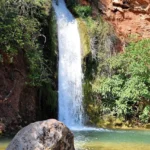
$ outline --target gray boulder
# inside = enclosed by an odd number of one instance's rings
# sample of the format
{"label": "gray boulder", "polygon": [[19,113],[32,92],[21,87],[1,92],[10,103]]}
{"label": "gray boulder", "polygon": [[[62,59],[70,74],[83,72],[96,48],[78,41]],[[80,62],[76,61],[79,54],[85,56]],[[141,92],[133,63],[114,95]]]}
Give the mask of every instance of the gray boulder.
{"label": "gray boulder", "polygon": [[50,119],[50,120],[36,122],[29,125],[20,130],[13,139],[9,145],[6,150],[74,150],[74,137],[72,133],[63,123],[58,121],[54,119]]}

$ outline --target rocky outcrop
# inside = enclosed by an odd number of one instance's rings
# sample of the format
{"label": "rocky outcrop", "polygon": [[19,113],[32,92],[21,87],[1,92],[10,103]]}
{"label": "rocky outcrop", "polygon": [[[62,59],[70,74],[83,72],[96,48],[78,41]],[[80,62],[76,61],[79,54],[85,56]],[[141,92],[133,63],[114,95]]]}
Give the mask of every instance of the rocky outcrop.
{"label": "rocky outcrop", "polygon": [[[120,38],[122,41],[126,41],[130,34],[132,37],[136,37],[136,39],[149,38],[150,38],[150,0],[75,0],[76,2],[81,4],[82,5],[91,5],[93,9],[93,17],[95,17],[96,16],[98,12],[97,10],[99,10],[105,19],[107,21],[114,26],[114,30],[115,29],[117,34]],[[69,2],[67,0],[65,1]]]}
{"label": "rocky outcrop", "polygon": [[27,65],[25,56],[23,52],[19,52],[19,54],[13,58],[13,62],[9,62],[8,55],[4,54],[0,51],[0,55],[1,55],[3,54],[3,58],[5,58],[3,63],[0,63],[0,122],[2,122],[6,127],[6,131],[10,130],[12,131],[20,129],[20,124],[24,124],[32,122],[36,120],[36,115],[37,99],[37,91],[36,89],[32,87],[32,88],[26,84],[27,80]]}
{"label": "rocky outcrop", "polygon": [[49,120],[37,122],[31,124],[19,131],[10,144],[6,150],[48,150],[74,150],[74,138],[72,132],[62,123],[56,120],[52,119]]}
{"label": "rocky outcrop", "polygon": [[124,40],[130,35],[135,36],[141,39],[142,38],[149,38],[150,36],[150,0],[94,0],[93,2],[96,7],[104,14],[105,19],[111,23],[114,27],[118,35]]}

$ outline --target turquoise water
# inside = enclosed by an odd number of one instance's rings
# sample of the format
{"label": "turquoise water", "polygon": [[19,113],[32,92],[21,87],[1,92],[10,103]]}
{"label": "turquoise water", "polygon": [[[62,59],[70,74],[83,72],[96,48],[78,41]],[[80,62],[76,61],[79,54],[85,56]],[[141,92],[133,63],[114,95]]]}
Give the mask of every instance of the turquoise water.
{"label": "turquoise water", "polygon": [[81,132],[76,131],[74,132],[75,138],[75,144],[77,149],[86,150],[150,150],[150,131],[148,130],[108,130],[104,130],[102,131],[79,131]]}
{"label": "turquoise water", "polygon": [[[75,144],[76,150],[150,150],[150,130],[101,130],[97,130],[95,131],[73,131],[73,132],[75,136]],[[5,150],[11,139],[12,138],[2,138],[1,136],[0,141],[0,150]]]}

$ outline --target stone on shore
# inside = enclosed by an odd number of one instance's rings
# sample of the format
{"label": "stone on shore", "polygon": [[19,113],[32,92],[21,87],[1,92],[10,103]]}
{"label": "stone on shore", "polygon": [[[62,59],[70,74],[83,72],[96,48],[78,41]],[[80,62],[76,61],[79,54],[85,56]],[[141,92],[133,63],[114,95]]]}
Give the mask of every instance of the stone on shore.
{"label": "stone on shore", "polygon": [[74,137],[72,133],[63,123],[58,121],[54,119],[48,119],[50,120],[36,122],[29,125],[20,130],[13,139],[9,145],[6,150],[75,150],[74,147]]}

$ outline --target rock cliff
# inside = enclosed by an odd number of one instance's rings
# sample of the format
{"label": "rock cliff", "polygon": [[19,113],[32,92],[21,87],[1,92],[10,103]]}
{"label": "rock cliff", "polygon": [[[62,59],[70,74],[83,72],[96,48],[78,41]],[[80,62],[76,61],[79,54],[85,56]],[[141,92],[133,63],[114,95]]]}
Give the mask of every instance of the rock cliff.
{"label": "rock cliff", "polygon": [[27,66],[25,58],[23,53],[20,52],[17,56],[14,57],[14,62],[12,63],[5,62],[2,64],[0,64],[0,114],[0,122],[2,122],[6,125],[6,129],[13,131],[13,130],[17,130],[20,128],[18,124],[27,124],[24,122],[31,122],[36,120],[36,104],[37,98],[36,89],[26,85],[27,77]]}
{"label": "rock cliff", "polygon": [[113,25],[118,35],[122,40],[123,41],[125,41],[128,36],[131,35],[135,37],[135,36],[139,39],[145,38],[149,38],[150,36],[150,0],[92,0],[94,1],[88,0],[78,0],[76,1],[83,5],[92,5],[93,9],[93,17],[97,12],[98,9],[103,15],[106,21]]}
{"label": "rock cliff", "polygon": [[104,18],[111,23],[114,27],[117,33],[123,41],[131,34],[132,35],[140,38],[149,38],[150,36],[150,0],[98,0],[100,1],[94,0],[93,2],[96,7],[104,14]]}

